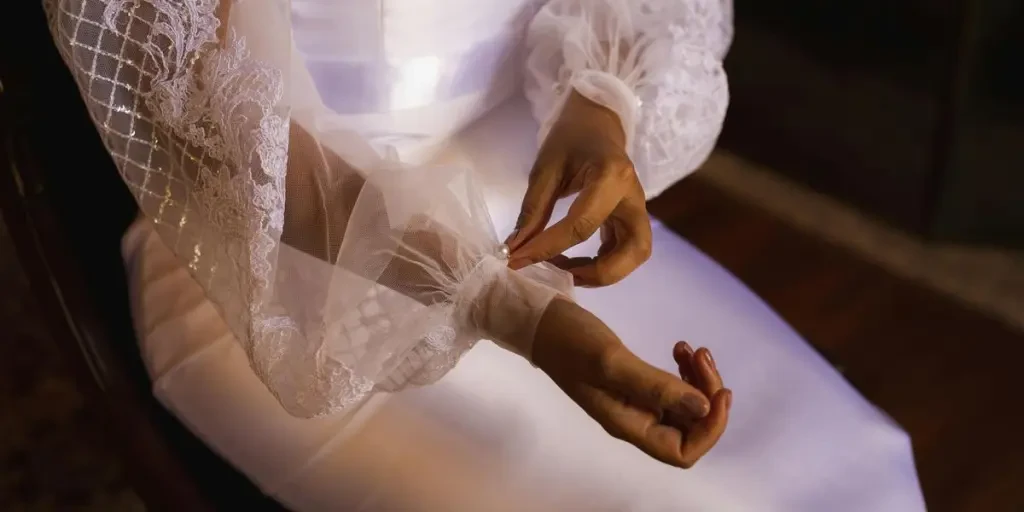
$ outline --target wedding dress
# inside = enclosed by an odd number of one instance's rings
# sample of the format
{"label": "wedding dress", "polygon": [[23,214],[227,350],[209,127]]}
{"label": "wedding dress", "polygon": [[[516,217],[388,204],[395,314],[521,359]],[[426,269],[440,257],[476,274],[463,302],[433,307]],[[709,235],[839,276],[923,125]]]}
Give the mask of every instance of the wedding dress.
{"label": "wedding dress", "polygon": [[372,418],[397,410],[416,410],[488,453],[494,474],[511,485],[560,487],[582,496],[571,510],[666,510],[907,511],[923,509],[908,437],[855,391],[755,296],[703,255],[656,223],[652,259],[618,286],[577,293],[577,301],[605,321],[644,359],[671,370],[671,344],[680,339],[711,348],[735,399],[729,429],[717,447],[691,471],[673,469],[610,437],[525,359],[481,339],[493,334],[529,341],[543,308],[558,293],[571,294],[571,279],[543,264],[515,274],[504,266],[498,237],[511,231],[537,145],[572,89],[618,113],[645,191],[651,198],[699,166],[713,149],[729,98],[722,63],[731,39],[731,0],[73,0],[46,0],[55,40],[142,215],[124,237],[136,328],[157,397],[189,428],[269,494],[295,510],[373,510],[382,491],[342,479],[349,442]]}

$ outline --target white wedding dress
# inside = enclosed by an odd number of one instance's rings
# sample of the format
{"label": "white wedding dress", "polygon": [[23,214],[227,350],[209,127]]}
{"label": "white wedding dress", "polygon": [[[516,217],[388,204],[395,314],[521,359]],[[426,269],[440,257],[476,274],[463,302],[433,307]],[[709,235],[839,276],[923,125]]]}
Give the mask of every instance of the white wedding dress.
{"label": "white wedding dress", "polygon": [[[124,237],[136,327],[157,397],[192,431],[272,496],[296,511],[387,509],[380,486],[362,486],[347,465],[353,438],[374,418],[392,411],[415,411],[486,454],[488,477],[518,489],[559,489],[576,498],[560,510],[699,511],[923,511],[908,435],[864,399],[773,312],[729,274],[656,222],[652,259],[618,286],[577,292],[576,300],[603,320],[642,358],[672,371],[671,346],[679,339],[710,348],[734,397],[729,430],[697,467],[684,472],[661,464],[607,434],[525,359],[488,341],[476,313],[482,309],[503,337],[530,339],[540,313],[558,290],[566,293],[564,274],[540,265],[518,275],[507,271],[495,249],[514,224],[538,142],[572,88],[620,115],[640,178],[650,198],[698,167],[713,149],[729,99],[721,63],[731,40],[731,0],[244,0],[50,0],[47,5],[56,41],[81,87],[83,97],[143,214]],[[591,242],[573,251],[594,251]]]}

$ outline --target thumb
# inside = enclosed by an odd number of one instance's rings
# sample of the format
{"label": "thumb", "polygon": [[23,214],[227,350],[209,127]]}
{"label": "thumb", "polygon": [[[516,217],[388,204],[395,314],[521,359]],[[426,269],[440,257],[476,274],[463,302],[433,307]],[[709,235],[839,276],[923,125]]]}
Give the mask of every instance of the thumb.
{"label": "thumb", "polygon": [[535,163],[530,175],[529,185],[523,200],[520,213],[515,229],[505,242],[510,251],[514,251],[545,228],[551,217],[556,202],[558,198],[562,163],[556,160],[550,160],[540,157]]}

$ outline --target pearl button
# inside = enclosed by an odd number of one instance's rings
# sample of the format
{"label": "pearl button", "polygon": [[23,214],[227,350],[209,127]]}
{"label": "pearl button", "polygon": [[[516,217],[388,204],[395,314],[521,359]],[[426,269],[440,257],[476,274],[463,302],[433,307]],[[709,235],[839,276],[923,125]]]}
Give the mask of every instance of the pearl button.
{"label": "pearl button", "polygon": [[498,257],[503,260],[508,260],[510,256],[510,248],[505,244],[501,244],[497,250]]}

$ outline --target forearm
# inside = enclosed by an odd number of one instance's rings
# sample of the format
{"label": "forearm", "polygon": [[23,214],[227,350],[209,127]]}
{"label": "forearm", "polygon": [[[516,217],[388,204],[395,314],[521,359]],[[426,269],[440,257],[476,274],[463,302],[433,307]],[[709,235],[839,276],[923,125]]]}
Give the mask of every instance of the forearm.
{"label": "forearm", "polygon": [[[532,361],[539,367],[547,369],[557,367],[568,368],[568,372],[585,373],[584,366],[596,364],[624,345],[609,327],[588,311],[572,301],[556,298],[548,306],[538,324],[532,354]],[[565,338],[585,341],[585,343],[564,343]],[[573,336],[566,336],[567,331],[571,331]]]}
{"label": "forearm", "polygon": [[[557,292],[552,286],[564,291],[572,288],[571,278],[550,267],[539,266],[518,272],[508,269],[498,252],[498,242],[481,250],[479,241],[469,242],[463,233],[457,233],[426,215],[419,215],[388,233],[377,233],[373,236],[393,238],[394,246],[381,272],[366,273],[376,265],[346,259],[348,254],[340,254],[356,203],[363,203],[360,215],[372,210],[376,225],[384,229],[391,228],[384,207],[387,192],[375,187],[373,180],[366,180],[339,156],[321,144],[301,126],[293,122],[290,135],[291,147],[286,187],[287,197],[282,241],[322,261],[343,265],[347,271],[362,275],[425,306],[451,305],[462,327],[525,357],[530,357],[537,318]],[[346,176],[345,180],[327,181],[329,176]]]}
{"label": "forearm", "polygon": [[286,203],[281,241],[320,260],[333,263],[337,257],[352,211],[351,207],[363,193],[373,193],[360,173],[329,148],[325,147],[303,127],[293,120],[289,129],[289,154],[286,178]]}

